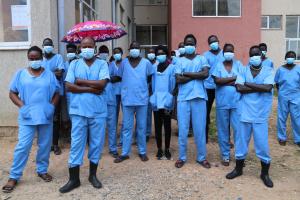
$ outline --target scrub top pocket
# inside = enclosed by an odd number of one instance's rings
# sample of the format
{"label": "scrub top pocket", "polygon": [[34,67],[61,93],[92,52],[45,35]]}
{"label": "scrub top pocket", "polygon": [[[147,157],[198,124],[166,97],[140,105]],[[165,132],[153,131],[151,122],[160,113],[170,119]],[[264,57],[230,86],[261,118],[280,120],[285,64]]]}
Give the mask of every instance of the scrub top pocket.
{"label": "scrub top pocket", "polygon": [[19,109],[19,113],[21,118],[26,120],[31,119],[30,109],[29,105],[24,105]]}

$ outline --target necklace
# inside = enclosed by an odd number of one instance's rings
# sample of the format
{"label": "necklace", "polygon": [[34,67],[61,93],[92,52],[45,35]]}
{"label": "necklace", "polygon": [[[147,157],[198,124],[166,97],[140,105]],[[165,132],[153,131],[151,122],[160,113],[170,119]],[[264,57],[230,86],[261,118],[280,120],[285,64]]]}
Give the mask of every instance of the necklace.
{"label": "necklace", "polygon": [[262,67],[256,68],[252,66],[250,66],[251,69],[255,71],[260,71]]}

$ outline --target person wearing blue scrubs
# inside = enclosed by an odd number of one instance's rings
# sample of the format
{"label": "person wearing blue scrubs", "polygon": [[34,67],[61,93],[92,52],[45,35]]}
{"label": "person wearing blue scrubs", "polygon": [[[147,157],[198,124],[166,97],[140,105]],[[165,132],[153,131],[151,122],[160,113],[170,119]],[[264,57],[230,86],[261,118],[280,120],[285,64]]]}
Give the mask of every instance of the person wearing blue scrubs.
{"label": "person wearing blue scrubs", "polygon": [[83,58],[75,60],[71,63],[65,80],[66,84],[67,90],[72,93],[69,112],[72,123],[71,140],[71,145],[68,164],[69,164],[69,181],[58,190],[62,193],[66,193],[80,186],[80,179],[79,177],[80,167],[83,163],[83,159],[87,140],[87,136],[89,133],[89,147],[88,158],[90,162],[89,179],[88,179],[94,188],[101,188],[102,186],[96,175],[99,161],[101,157],[102,152],[105,141],[105,133],[107,113],[107,101],[104,90],[109,79],[109,72],[107,62],[96,58],[94,55],[95,49],[95,42],[91,37],[86,37],[81,42],[81,49]]}
{"label": "person wearing blue scrubs", "polygon": [[197,157],[196,161],[205,168],[211,168],[210,163],[206,159],[206,138],[205,134],[206,116],[206,105],[207,95],[204,86],[204,80],[209,76],[209,65],[204,57],[196,54],[196,50],[197,40],[193,34],[186,35],[184,40],[185,48],[185,56],[180,59],[180,63],[175,66],[176,81],[179,86],[179,91],[177,99],[177,111],[179,134],[178,142],[179,150],[179,157],[175,164],[175,167],[179,168],[183,167],[187,159],[186,153],[187,147],[187,139],[191,120],[192,122],[194,137],[197,150]]}
{"label": "person wearing blue scrubs", "polygon": [[259,47],[262,53],[262,65],[274,69],[274,65],[272,60],[271,59],[267,57],[267,45],[265,43],[261,43],[260,42]]}
{"label": "person wearing blue scrubs", "polygon": [[237,91],[241,93],[241,98],[239,104],[239,111],[240,119],[238,131],[235,137],[236,139],[235,144],[236,146],[235,151],[236,165],[233,171],[226,175],[226,179],[233,179],[243,174],[244,161],[248,153],[248,148],[252,133],[253,133],[255,151],[257,156],[261,161],[261,173],[260,177],[265,185],[268,187],[273,187],[273,183],[269,175],[269,171],[271,159],[269,151],[268,136],[268,122],[272,106],[272,90],[274,82],[274,74],[272,69],[262,65],[261,54],[262,54],[259,46],[252,46],[249,51],[250,61],[248,66],[247,66],[237,75],[236,86]]}
{"label": "person wearing blue scrubs", "polygon": [[118,48],[113,49],[113,61],[109,64],[110,82],[106,85],[107,99],[108,109],[107,122],[108,134],[109,152],[112,157],[116,158],[118,157],[117,144],[117,132],[118,118],[120,103],[118,97],[117,99],[117,95],[120,95],[120,81],[118,76],[117,78],[118,72],[118,70],[122,60],[123,51],[120,47],[116,47]]}
{"label": "person wearing blue scrubs", "polygon": [[288,51],[285,56],[286,62],[287,63],[278,68],[275,77],[275,81],[278,91],[278,105],[277,128],[277,134],[278,140],[280,145],[285,146],[287,138],[286,129],[286,123],[288,115],[290,114],[291,118],[293,137],[294,135],[294,141],[300,148],[300,65],[295,64],[296,53],[292,51]]}
{"label": "person wearing blue scrubs", "polygon": [[59,85],[53,73],[42,66],[42,51],[38,46],[33,46],[28,51],[27,55],[29,62],[28,67],[18,71],[11,82],[9,96],[14,104],[19,107],[19,115],[18,119],[19,129],[18,142],[15,148],[13,161],[8,182],[2,189],[4,193],[9,193],[13,191],[22,175],[27,162],[35,135],[37,132],[37,143],[38,147],[36,159],[36,171],[39,177],[43,179],[46,183],[52,181],[52,176],[48,174],[49,161],[52,139],[53,118],[55,105],[59,102]]}
{"label": "person wearing blue scrubs", "polygon": [[237,76],[242,69],[242,65],[241,62],[235,59],[234,48],[233,44],[225,44],[223,50],[224,61],[218,63],[212,75],[214,79],[216,86],[216,116],[218,135],[218,139],[222,161],[221,163],[225,166],[229,166],[230,156],[230,142],[229,144],[230,131],[229,127],[232,126],[234,131],[234,138],[237,133],[239,120],[238,115],[237,106],[238,108],[238,102],[240,98],[240,93],[236,92],[235,83]]}
{"label": "person wearing blue scrubs", "polygon": [[[154,73],[152,79],[152,95],[150,98],[150,102],[152,106],[154,112],[155,130],[155,136],[158,150],[156,156],[160,160],[164,155],[169,161],[171,158],[170,148],[171,134],[171,112],[173,109],[174,103],[174,99],[172,94],[175,87],[175,77],[174,70],[175,66],[167,61],[168,49],[165,47],[160,45],[156,49],[156,58],[157,62],[154,66]],[[165,151],[162,150],[162,126],[164,126],[165,134]]]}
{"label": "person wearing blue scrubs", "polygon": [[[52,39],[48,38],[45,38],[42,43],[44,55],[43,62],[42,66],[51,71],[54,73],[60,85],[60,96],[62,97],[64,94],[63,80],[62,79],[64,71],[64,66],[63,57],[59,54],[54,53],[54,47]],[[54,153],[55,155],[59,155],[61,154],[61,150],[58,144],[62,123],[61,114],[61,101],[56,105],[55,109],[53,125],[53,143],[51,149]]]}
{"label": "person wearing blue scrubs", "polygon": [[98,59],[103,60],[107,62],[109,57],[109,50],[107,46],[105,45],[103,45],[99,47],[98,52],[97,58],[100,58]]}
{"label": "person wearing blue scrubs", "polygon": [[219,46],[219,40],[217,36],[215,35],[211,35],[208,39],[208,44],[210,48],[211,49],[207,51],[202,55],[207,59],[209,66],[210,64],[209,76],[205,81],[204,83],[206,90],[208,98],[207,103],[207,107],[206,112],[207,110],[206,121],[206,143],[208,143],[209,128],[210,122],[210,115],[213,103],[214,103],[215,95],[215,91],[216,85],[211,75],[219,62],[223,62],[224,58],[223,53]]}
{"label": "person wearing blue scrubs", "polygon": [[121,85],[121,89],[123,116],[123,121],[122,134],[123,140],[122,153],[119,157],[114,160],[115,163],[119,163],[129,158],[130,153],[131,149],[134,121],[134,116],[136,116],[137,136],[137,143],[139,154],[140,159],[143,161],[148,161],[147,152],[146,138],[147,118],[147,113],[149,101],[148,87],[148,83],[151,81],[151,77],[153,73],[153,68],[151,63],[147,59],[140,57],[140,44],[135,41],[131,43],[129,53],[129,57],[123,60],[119,69],[118,75],[122,80]]}

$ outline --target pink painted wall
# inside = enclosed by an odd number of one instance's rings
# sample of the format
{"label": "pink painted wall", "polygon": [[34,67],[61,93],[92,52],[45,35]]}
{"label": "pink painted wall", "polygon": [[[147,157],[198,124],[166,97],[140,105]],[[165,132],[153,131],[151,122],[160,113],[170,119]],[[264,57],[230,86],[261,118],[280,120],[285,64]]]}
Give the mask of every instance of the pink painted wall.
{"label": "pink painted wall", "polygon": [[245,63],[248,59],[248,53],[249,49],[252,45],[260,43],[261,33],[260,27],[261,25],[261,0],[242,0],[242,10],[241,17],[237,18],[227,17],[192,17],[192,0],[170,0],[169,3],[170,8],[169,21],[170,22],[169,26],[169,37],[172,50],[177,48],[179,42],[182,41],[186,34],[191,33],[195,35],[197,39],[197,49],[198,53],[202,53],[208,49],[207,39],[210,34],[218,35],[222,48],[225,43],[233,43],[235,46],[236,57]]}

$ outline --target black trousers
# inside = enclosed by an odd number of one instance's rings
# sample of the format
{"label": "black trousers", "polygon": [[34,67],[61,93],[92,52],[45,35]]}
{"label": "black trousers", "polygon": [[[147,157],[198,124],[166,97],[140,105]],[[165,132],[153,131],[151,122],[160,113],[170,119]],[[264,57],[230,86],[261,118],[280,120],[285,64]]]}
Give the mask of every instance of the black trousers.
{"label": "black trousers", "polygon": [[206,117],[206,143],[208,143],[208,135],[209,131],[210,119],[210,115],[213,103],[214,103],[215,95],[215,89],[206,89],[207,94],[208,98],[206,105],[207,110]]}
{"label": "black trousers", "polygon": [[154,111],[155,130],[155,135],[157,146],[158,149],[162,149],[162,126],[164,126],[165,134],[165,149],[169,149],[170,148],[171,134],[171,116],[167,114],[166,114],[164,109],[161,109],[157,111]]}
{"label": "black trousers", "polygon": [[62,118],[61,111],[61,101],[60,99],[57,105],[56,104],[53,120],[53,145],[58,145],[59,137],[61,129],[61,125],[62,121],[61,116]]}

